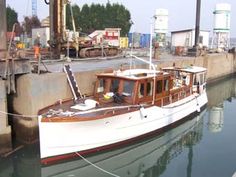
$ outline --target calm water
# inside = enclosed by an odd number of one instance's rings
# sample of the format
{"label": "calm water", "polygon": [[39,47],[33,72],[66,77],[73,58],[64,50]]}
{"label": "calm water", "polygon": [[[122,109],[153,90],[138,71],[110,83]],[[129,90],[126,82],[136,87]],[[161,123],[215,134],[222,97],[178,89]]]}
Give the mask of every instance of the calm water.
{"label": "calm water", "polygon": [[[236,171],[236,99],[236,76],[210,85],[208,85],[208,95],[209,103],[207,109],[197,116],[183,124],[163,134],[131,146],[127,146],[113,151],[91,157],[87,157],[87,160],[94,163],[96,167],[91,165],[86,161],[79,157],[74,161],[47,167],[41,167],[39,161],[39,149],[37,144],[32,146],[27,146],[19,151],[11,157],[4,159],[0,159],[0,177],[44,177],[48,176],[71,177],[108,177],[112,176],[131,177],[223,177],[231,177]],[[98,167],[102,168],[104,171],[98,169]]]}

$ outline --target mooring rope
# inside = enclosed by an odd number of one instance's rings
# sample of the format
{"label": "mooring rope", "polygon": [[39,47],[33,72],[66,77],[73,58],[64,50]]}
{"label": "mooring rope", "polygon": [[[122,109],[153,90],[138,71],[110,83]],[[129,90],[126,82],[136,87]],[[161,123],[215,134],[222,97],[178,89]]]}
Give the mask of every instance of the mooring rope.
{"label": "mooring rope", "polygon": [[[94,167],[98,169],[103,172],[115,177],[121,177],[117,175],[105,170],[98,166],[94,164],[88,160],[80,154],[77,152],[75,153],[85,161]],[[37,115],[23,115],[11,113],[6,112],[2,111],[0,111],[1,114],[9,115],[13,116],[22,117],[26,117],[35,118],[39,116]]]}
{"label": "mooring rope", "polygon": [[32,118],[36,118],[39,116],[37,115],[24,115],[11,113],[3,111],[0,111],[1,114],[10,115],[10,116],[23,117]]}
{"label": "mooring rope", "polygon": [[94,164],[88,160],[80,154],[78,152],[74,152],[85,161],[94,167],[103,172],[115,177],[121,177],[117,175],[105,170],[98,166]]}

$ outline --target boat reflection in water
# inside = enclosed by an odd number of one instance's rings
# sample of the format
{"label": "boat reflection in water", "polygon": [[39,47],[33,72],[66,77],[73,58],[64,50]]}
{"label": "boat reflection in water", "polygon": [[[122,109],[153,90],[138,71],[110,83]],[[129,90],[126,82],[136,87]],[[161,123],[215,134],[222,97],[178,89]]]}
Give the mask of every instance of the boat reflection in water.
{"label": "boat reflection in water", "polygon": [[[93,156],[88,157],[85,159],[93,163],[92,165],[80,158],[78,153],[78,160],[63,163],[50,166],[46,166],[41,168],[41,173],[42,177],[54,176],[61,177],[69,176],[90,177],[98,177],[112,176],[106,173],[110,172],[115,176],[129,177],[144,176],[160,176],[166,169],[171,160],[178,156],[182,152],[185,147],[189,149],[187,173],[191,173],[191,168],[193,152],[191,150],[194,145],[200,142],[202,138],[203,130],[203,119],[206,109],[197,116],[189,120],[175,128],[160,135],[160,136],[128,146],[116,150]],[[107,171],[107,172],[102,171],[97,168],[99,167],[103,169]]]}
{"label": "boat reflection in water", "polygon": [[217,106],[213,106],[215,107],[210,108],[209,112],[208,123],[208,130],[213,133],[221,132],[223,127],[224,121],[224,107],[223,103]]}

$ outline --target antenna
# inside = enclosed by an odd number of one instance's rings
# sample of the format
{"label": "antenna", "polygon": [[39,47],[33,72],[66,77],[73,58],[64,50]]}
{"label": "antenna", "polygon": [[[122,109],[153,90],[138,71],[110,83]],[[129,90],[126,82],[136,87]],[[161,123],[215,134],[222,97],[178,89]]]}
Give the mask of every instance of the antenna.
{"label": "antenna", "polygon": [[37,0],[32,0],[32,16],[37,16]]}

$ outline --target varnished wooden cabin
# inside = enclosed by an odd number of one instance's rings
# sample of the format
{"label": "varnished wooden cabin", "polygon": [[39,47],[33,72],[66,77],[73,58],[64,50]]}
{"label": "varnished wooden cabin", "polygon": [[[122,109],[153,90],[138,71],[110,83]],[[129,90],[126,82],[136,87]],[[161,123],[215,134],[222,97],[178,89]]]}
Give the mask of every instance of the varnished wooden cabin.
{"label": "varnished wooden cabin", "polygon": [[[195,87],[200,84],[205,82],[206,74],[200,70],[195,67],[186,68],[182,68],[168,67],[170,68],[165,68],[161,71],[148,70],[144,69],[138,69],[132,70],[120,71],[109,73],[105,73],[97,75],[98,79],[96,83],[94,96],[96,100],[101,104],[106,104],[114,102],[117,103],[137,105],[138,104],[154,104],[158,106],[164,106],[177,101],[184,98],[188,96],[194,92],[199,92],[199,87],[196,91]],[[106,93],[113,93],[115,95],[107,98]]]}

